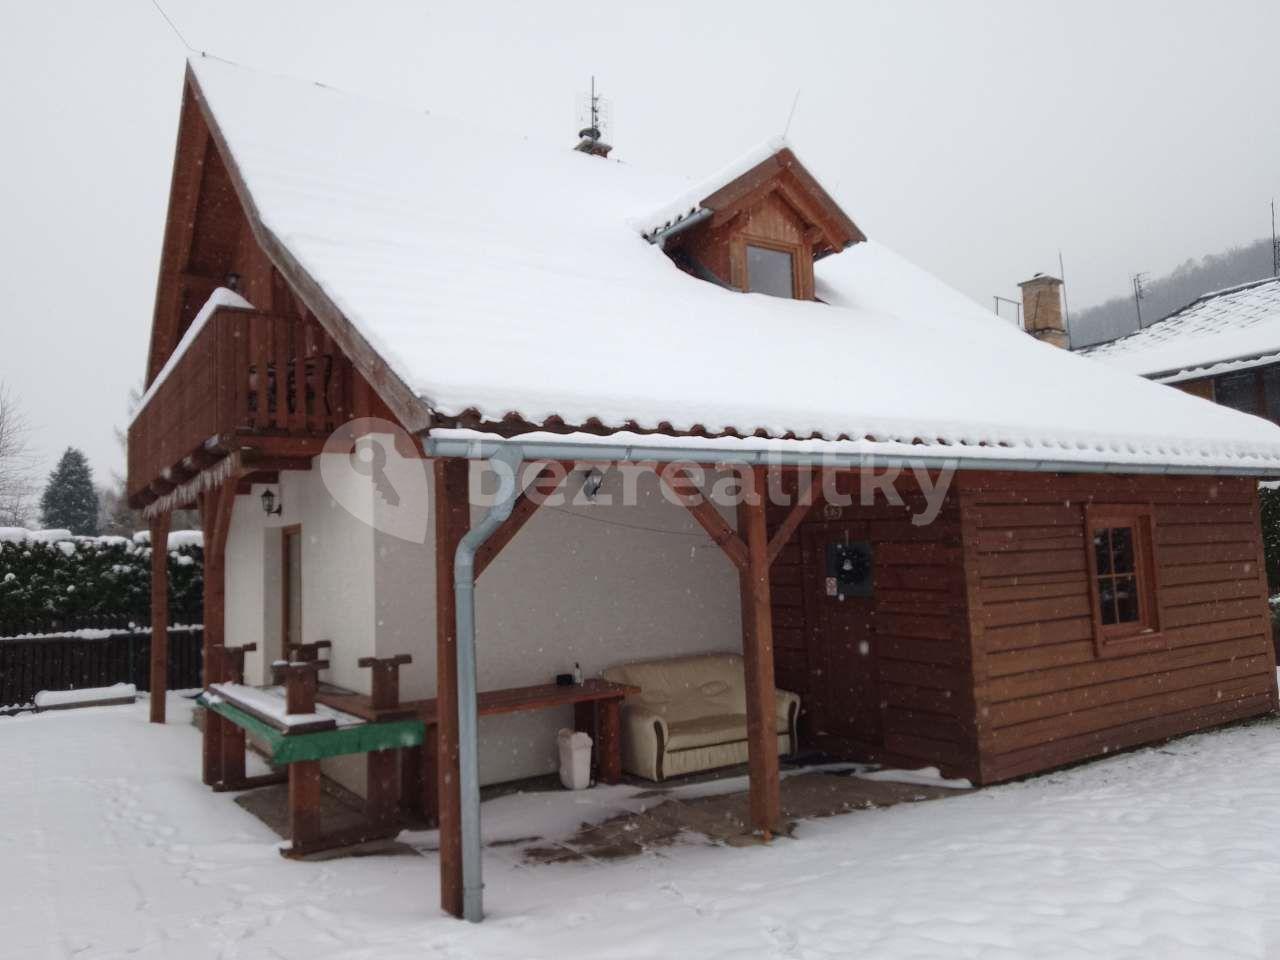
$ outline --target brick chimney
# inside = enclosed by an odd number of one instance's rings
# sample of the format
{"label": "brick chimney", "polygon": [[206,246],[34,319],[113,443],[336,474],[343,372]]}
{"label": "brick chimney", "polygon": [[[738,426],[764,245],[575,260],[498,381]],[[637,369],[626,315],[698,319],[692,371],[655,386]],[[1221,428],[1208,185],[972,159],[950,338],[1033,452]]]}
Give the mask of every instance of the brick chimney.
{"label": "brick chimney", "polygon": [[1035,338],[1061,348],[1069,348],[1069,338],[1062,316],[1062,280],[1049,275],[1037,274],[1031,279],[1020,284],[1023,308],[1022,313],[1024,329]]}

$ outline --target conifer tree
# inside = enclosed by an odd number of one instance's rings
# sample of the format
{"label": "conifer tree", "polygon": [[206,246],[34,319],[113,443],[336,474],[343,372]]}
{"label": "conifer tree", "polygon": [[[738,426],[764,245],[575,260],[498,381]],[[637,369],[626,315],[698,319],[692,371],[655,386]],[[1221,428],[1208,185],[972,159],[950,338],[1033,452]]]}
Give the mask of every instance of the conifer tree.
{"label": "conifer tree", "polygon": [[41,499],[41,522],[46,529],[68,529],[75,535],[97,535],[99,507],[98,496],[93,484],[91,468],[84,454],[78,449],[70,447],[63,454],[51,475]]}

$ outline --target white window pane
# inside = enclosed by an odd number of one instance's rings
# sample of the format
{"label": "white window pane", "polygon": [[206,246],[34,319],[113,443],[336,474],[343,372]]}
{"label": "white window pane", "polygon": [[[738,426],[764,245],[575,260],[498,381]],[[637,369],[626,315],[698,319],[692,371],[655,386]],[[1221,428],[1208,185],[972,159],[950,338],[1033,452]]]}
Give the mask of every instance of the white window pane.
{"label": "white window pane", "polygon": [[763,247],[748,245],[746,249],[748,286],[749,291],[787,298],[794,297],[793,280],[793,261],[790,253]]}

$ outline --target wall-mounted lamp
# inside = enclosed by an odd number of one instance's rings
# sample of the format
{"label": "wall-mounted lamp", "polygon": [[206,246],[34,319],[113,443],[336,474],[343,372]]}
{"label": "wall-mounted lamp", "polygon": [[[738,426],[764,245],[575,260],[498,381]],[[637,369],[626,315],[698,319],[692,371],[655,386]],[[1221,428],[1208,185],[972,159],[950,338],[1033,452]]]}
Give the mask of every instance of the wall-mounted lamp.
{"label": "wall-mounted lamp", "polygon": [[224,285],[230,290],[238,292],[240,284],[241,278],[239,273],[232,271],[227,274],[224,281]]}
{"label": "wall-mounted lamp", "polygon": [[264,512],[269,516],[279,516],[282,512],[282,504],[272,490],[268,487],[261,495],[261,502]]}
{"label": "wall-mounted lamp", "polygon": [[582,494],[589,501],[594,502],[604,481],[604,474],[599,468],[592,468],[587,473],[583,481],[582,488]]}

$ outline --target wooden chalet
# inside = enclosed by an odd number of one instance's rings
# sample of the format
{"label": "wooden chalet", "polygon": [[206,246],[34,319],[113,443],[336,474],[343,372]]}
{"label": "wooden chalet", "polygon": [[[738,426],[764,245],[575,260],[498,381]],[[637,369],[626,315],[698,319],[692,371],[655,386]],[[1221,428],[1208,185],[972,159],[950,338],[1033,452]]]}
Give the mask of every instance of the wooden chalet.
{"label": "wooden chalet", "polygon": [[[607,158],[534,145],[455,122],[202,58],[192,62],[185,83],[143,404],[129,430],[129,493],[163,544],[169,510],[198,503],[206,533],[204,782],[231,790],[244,786],[245,730],[289,766],[296,851],[321,843],[315,814],[321,771],[366,796],[374,824],[393,829],[400,803],[439,819],[443,908],[462,914],[465,801],[477,785],[553,771],[555,728],[573,722],[597,733],[600,779],[620,777],[616,749],[638,690],[597,680],[565,689],[546,684],[578,663],[591,679],[614,664],[714,650],[743,654],[753,823],[763,837],[780,828],[775,689],[798,694],[800,752],[918,767],[987,784],[1274,710],[1277,697],[1255,479],[1280,473],[1280,429],[1024,337],[865,235],[785,142],[767,143],[700,184],[650,176]],[[390,437],[381,472],[421,478],[429,497],[417,538],[392,529],[397,510],[374,469],[337,475],[360,436]],[[728,476],[758,495],[733,509],[715,504],[712,492]],[[526,468],[535,479],[485,500],[505,465]],[[165,621],[162,566],[155,580],[156,637]],[[571,495],[562,506],[538,506],[555,489]]]}

